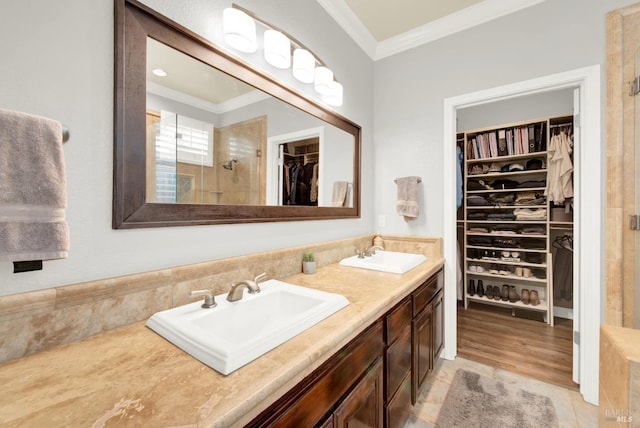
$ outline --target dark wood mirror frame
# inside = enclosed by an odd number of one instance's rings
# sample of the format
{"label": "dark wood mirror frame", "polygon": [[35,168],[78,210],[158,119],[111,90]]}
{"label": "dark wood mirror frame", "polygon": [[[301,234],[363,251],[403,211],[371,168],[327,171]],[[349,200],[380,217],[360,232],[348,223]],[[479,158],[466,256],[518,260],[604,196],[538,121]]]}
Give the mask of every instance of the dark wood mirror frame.
{"label": "dark wood mirror frame", "polygon": [[[115,0],[115,37],[114,183],[112,228],[116,229],[237,223],[353,218],[360,218],[360,181],[361,127],[261,72],[244,62],[224,52],[205,39],[134,0]],[[229,74],[354,136],[353,195],[353,207],[222,205],[146,203],[146,127],[145,122],[146,100],[146,37],[150,37]]]}

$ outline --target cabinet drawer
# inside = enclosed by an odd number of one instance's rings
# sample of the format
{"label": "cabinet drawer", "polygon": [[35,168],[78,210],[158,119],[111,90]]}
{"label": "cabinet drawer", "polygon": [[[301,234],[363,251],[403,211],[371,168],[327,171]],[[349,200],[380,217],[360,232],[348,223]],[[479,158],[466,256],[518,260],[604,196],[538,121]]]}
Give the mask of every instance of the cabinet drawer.
{"label": "cabinet drawer", "polygon": [[423,310],[432,298],[440,289],[442,289],[444,284],[443,271],[441,270],[430,278],[412,294],[413,306],[413,316],[415,316]]}
{"label": "cabinet drawer", "polygon": [[387,378],[386,400],[390,400],[405,376],[410,372],[412,363],[411,328],[410,324],[408,324],[400,338],[391,346],[386,350],[386,380]]}
{"label": "cabinet drawer", "polygon": [[402,334],[404,330],[411,322],[412,315],[411,298],[407,298],[396,306],[391,313],[386,316],[385,321],[385,338],[386,344],[390,345]]}
{"label": "cabinet drawer", "polygon": [[307,427],[316,426],[330,410],[344,395],[370,366],[383,355],[384,349],[382,320],[374,324],[351,343],[341,350],[273,405],[251,422],[248,426],[301,427]]}

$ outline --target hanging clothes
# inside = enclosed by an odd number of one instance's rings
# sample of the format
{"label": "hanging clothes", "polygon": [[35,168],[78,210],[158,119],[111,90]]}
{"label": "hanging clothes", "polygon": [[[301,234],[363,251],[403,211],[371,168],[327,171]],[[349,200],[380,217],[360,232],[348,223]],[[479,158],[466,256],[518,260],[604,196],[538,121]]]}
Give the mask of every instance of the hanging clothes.
{"label": "hanging clothes", "polygon": [[556,255],[553,264],[554,299],[559,300],[564,300],[573,301],[573,241],[570,237],[566,236],[556,238],[552,244],[556,249]]}
{"label": "hanging clothes", "polygon": [[563,130],[552,136],[548,149],[549,160],[547,186],[545,193],[549,201],[553,201],[556,205],[564,203],[565,199],[574,196],[572,179],[573,171],[573,163],[571,159],[572,147],[572,141],[566,131]]}

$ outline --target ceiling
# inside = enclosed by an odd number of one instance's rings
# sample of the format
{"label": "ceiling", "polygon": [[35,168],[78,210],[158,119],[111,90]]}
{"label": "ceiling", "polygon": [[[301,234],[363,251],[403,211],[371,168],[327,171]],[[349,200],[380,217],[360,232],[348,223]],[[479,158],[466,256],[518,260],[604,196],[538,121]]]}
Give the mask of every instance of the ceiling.
{"label": "ceiling", "polygon": [[385,0],[316,0],[374,61],[438,39],[537,4],[547,0],[397,0],[393,1]]}

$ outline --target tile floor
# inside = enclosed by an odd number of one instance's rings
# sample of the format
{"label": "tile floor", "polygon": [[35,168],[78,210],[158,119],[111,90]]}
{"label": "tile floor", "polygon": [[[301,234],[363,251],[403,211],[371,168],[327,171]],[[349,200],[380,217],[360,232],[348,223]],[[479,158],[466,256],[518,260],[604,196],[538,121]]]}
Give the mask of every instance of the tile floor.
{"label": "tile floor", "polygon": [[456,371],[460,368],[475,372],[487,377],[498,379],[510,384],[516,384],[522,389],[547,396],[555,403],[560,428],[589,428],[598,426],[598,408],[583,401],[579,392],[553,385],[520,375],[458,357],[453,362],[440,358],[436,364],[435,371],[435,376],[430,376],[428,383],[412,410],[412,416],[404,428],[430,428],[434,427],[440,408]]}

